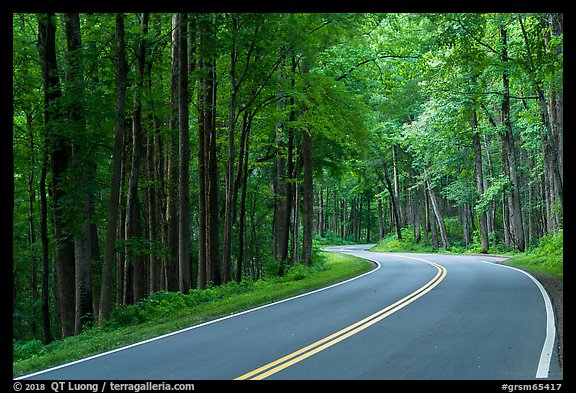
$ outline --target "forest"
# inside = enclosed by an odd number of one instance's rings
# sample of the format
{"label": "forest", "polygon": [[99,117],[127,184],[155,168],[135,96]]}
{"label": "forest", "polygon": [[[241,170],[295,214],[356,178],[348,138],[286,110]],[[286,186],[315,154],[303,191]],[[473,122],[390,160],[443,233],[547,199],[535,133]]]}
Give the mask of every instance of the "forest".
{"label": "forest", "polygon": [[12,294],[14,340],[38,339],[46,343],[78,334],[88,326],[104,326],[116,307],[134,303],[158,291],[187,293],[245,279],[258,280],[267,275],[282,276],[292,265],[313,265],[319,244],[376,243],[387,235],[425,245],[434,252],[521,253],[548,236],[563,236],[563,14],[553,13],[262,13],[13,13],[12,145],[14,168]]}

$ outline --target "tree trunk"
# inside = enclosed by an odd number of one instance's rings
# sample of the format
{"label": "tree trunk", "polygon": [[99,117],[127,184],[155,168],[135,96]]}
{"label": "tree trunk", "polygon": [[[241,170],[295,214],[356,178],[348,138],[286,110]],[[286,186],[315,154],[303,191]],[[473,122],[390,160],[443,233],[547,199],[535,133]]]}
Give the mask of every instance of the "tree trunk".
{"label": "tree trunk", "polygon": [[313,219],[313,183],[312,150],[312,143],[311,130],[307,130],[303,131],[302,149],[304,176],[303,202],[303,232],[302,255],[302,261],[306,266],[310,266],[312,263],[312,241]]}
{"label": "tree trunk", "polygon": [[171,254],[164,260],[165,278],[165,288],[169,291],[179,291],[179,267],[178,263],[179,249],[178,218],[178,183],[179,135],[178,131],[179,123],[179,103],[178,84],[180,71],[179,62],[180,29],[178,27],[178,14],[174,13],[172,18],[171,59],[170,88],[170,93],[169,144],[167,194],[166,223],[166,230],[168,245]]}
{"label": "tree trunk", "polygon": [[396,217],[398,224],[396,224],[402,228],[403,220],[402,210],[400,204],[400,198],[399,181],[397,163],[397,148],[393,144],[392,149],[392,162],[394,186],[394,196],[396,207],[396,211],[398,214]]}
{"label": "tree trunk", "polygon": [[424,188],[426,199],[426,216],[427,228],[429,228],[431,233],[432,242],[432,246],[435,251],[439,249],[439,243],[437,227],[436,222],[433,218],[434,214],[431,202],[430,194],[428,190],[428,185],[426,181]]}
{"label": "tree trunk", "polygon": [[[474,179],[479,198],[482,198],[484,194],[484,180],[483,171],[482,154],[480,141],[480,137],[478,129],[476,109],[473,109],[471,115],[472,138],[474,155],[474,171],[475,175]],[[486,211],[479,209],[477,209],[479,224],[479,228],[481,244],[481,253],[487,253],[489,249],[489,242]]]}
{"label": "tree trunk", "polygon": [[[395,197],[395,192],[393,188],[392,189],[392,184],[389,177],[386,163],[383,160],[382,165],[383,165],[384,183],[388,191],[390,199],[392,206],[392,211],[398,240],[402,239],[400,218],[398,205],[397,201]],[[378,174],[382,182],[382,178],[380,172]]]}
{"label": "tree trunk", "polygon": [[503,47],[501,60],[504,64],[505,68],[502,78],[504,93],[501,105],[502,124],[505,126],[505,131],[502,136],[508,158],[509,176],[512,191],[511,195],[512,199],[512,223],[514,239],[516,246],[519,251],[524,251],[525,248],[523,223],[519,187],[519,178],[517,173],[516,160],[516,156],[513,132],[510,117],[510,108],[509,85],[507,64],[507,32],[505,28],[500,29]]}
{"label": "tree trunk", "polygon": [[219,252],[218,184],[218,174],[216,140],[217,136],[216,127],[216,62],[215,58],[211,16],[209,13],[199,16],[200,39],[199,52],[200,69],[199,114],[199,147],[198,151],[199,169],[199,288],[203,288],[209,283],[220,285],[221,279]]}
{"label": "tree trunk", "polygon": [[56,26],[53,20],[54,14],[41,14],[38,19],[38,29],[39,35],[38,42],[44,87],[44,120],[46,127],[45,133],[48,149],[51,155],[50,168],[52,175],[52,190],[54,214],[54,228],[56,244],[56,303],[60,328],[60,337],[64,338],[74,334],[75,320],[75,290],[74,286],[75,278],[75,266],[73,237],[64,224],[64,215],[63,202],[67,197],[65,174],[70,165],[71,149],[70,141],[62,135],[58,128],[58,124],[60,116],[60,105],[61,91],[56,58],[56,45],[55,38]]}
{"label": "tree trunk", "polygon": [[241,141],[240,154],[241,162],[239,163],[237,180],[241,179],[241,184],[242,190],[240,204],[240,210],[238,234],[238,251],[236,271],[236,281],[241,283],[244,264],[246,213],[246,204],[247,188],[249,149],[249,135],[252,119],[248,120],[248,114],[246,111],[243,121],[243,136]]}
{"label": "tree trunk", "polygon": [[[137,64],[137,75],[138,77],[136,89],[134,95],[134,105],[132,131],[132,155],[130,172],[128,184],[128,190],[126,210],[126,221],[125,225],[126,239],[129,242],[137,242],[141,237],[140,203],[138,195],[138,185],[141,167],[141,160],[143,140],[142,119],[142,109],[141,96],[143,92],[143,83],[146,48],[145,39],[143,36],[138,46],[136,54]],[[133,301],[136,302],[144,297],[146,293],[146,288],[143,282],[145,275],[145,271],[140,253],[140,251],[135,252],[133,247],[129,247],[127,251],[127,259],[131,265],[133,276]],[[144,36],[147,34],[148,26],[148,14],[143,12],[141,26]]]}
{"label": "tree trunk", "polygon": [[73,170],[71,176],[76,182],[73,188],[79,202],[83,205],[77,209],[83,213],[76,219],[80,224],[80,229],[75,235],[75,273],[76,277],[75,294],[75,308],[76,312],[75,333],[80,333],[83,325],[93,321],[92,270],[92,265],[99,259],[99,255],[93,253],[97,240],[92,235],[93,218],[94,210],[93,184],[96,172],[96,165],[86,139],[86,120],[82,104],[84,92],[84,75],[82,61],[83,57],[79,13],[66,13],[64,15],[67,49],[65,58],[67,66],[65,74],[67,83],[66,96],[74,99],[67,99],[65,104],[69,122],[67,127],[73,131],[72,156],[72,166]]}
{"label": "tree trunk", "polygon": [[235,158],[235,139],[236,117],[236,95],[237,91],[236,76],[236,64],[237,60],[236,41],[236,36],[238,28],[237,23],[236,16],[232,15],[232,46],[230,52],[230,67],[229,71],[230,81],[230,89],[228,127],[228,144],[227,159],[225,175],[225,190],[224,213],[223,246],[223,282],[227,282],[231,280],[232,231],[234,222],[236,198],[235,199],[234,185],[235,181],[234,176]]}
{"label": "tree trunk", "polygon": [[188,84],[187,63],[188,59],[187,44],[187,20],[188,16],[185,12],[178,14],[179,41],[178,50],[179,73],[178,80],[178,91],[179,97],[178,101],[179,113],[179,172],[178,193],[179,197],[178,210],[179,259],[179,288],[182,293],[188,293],[191,287],[191,265],[189,248],[190,246],[190,208],[189,185],[190,142],[188,118]]}
{"label": "tree trunk", "polygon": [[431,206],[437,221],[444,249],[448,249],[450,245],[446,229],[442,215],[437,201],[436,196],[433,190],[430,186],[429,180],[426,180],[426,186],[429,194]]}

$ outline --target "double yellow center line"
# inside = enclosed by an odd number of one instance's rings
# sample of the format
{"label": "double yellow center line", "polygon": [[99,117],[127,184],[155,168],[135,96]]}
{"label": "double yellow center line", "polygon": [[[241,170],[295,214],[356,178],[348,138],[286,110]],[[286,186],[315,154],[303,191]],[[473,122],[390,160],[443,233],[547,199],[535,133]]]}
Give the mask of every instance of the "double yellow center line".
{"label": "double yellow center line", "polygon": [[406,306],[430,291],[440,283],[447,274],[447,270],[442,266],[430,261],[424,259],[399,255],[401,257],[417,260],[428,264],[436,268],[437,272],[435,276],[424,285],[405,297],[377,312],[353,324],[307,346],[281,358],[240,376],[234,379],[239,380],[261,380],[311,356],[367,328]]}

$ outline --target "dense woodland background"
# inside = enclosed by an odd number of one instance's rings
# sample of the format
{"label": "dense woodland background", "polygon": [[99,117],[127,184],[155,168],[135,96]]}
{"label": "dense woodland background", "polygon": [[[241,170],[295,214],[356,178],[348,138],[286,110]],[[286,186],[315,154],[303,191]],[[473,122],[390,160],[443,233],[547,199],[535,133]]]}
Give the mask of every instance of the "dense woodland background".
{"label": "dense woodland background", "polygon": [[146,14],[13,14],[13,146],[14,160],[13,289],[13,340],[40,339],[46,342],[77,334],[89,325],[104,325],[114,307],[130,304],[160,290],[181,291],[272,275],[282,275],[291,265],[313,263],[316,243],[376,242],[386,236],[408,237],[435,250],[470,250],[478,252],[525,251],[543,237],[561,233],[563,216],[563,14],[271,14]]}

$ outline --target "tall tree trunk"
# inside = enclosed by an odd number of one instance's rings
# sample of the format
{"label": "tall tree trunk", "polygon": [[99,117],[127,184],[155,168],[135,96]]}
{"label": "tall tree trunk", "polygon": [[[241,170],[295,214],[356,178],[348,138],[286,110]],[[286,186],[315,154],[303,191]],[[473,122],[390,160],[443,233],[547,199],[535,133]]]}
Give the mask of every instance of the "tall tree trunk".
{"label": "tall tree trunk", "polygon": [[62,135],[57,125],[60,117],[60,105],[59,100],[62,96],[56,59],[56,47],[55,38],[56,26],[53,20],[54,14],[40,14],[38,27],[39,37],[38,42],[44,87],[44,120],[46,127],[45,135],[50,156],[50,168],[52,175],[52,196],[54,212],[54,228],[56,244],[56,304],[60,326],[59,337],[66,337],[74,334],[75,320],[75,291],[74,287],[75,279],[75,266],[73,237],[64,224],[64,215],[63,202],[67,196],[65,180],[65,173],[70,166],[71,148],[70,141]]}
{"label": "tall tree trunk", "polygon": [[428,191],[428,186],[426,181],[424,188],[426,203],[426,221],[427,231],[429,227],[431,233],[432,243],[433,250],[439,250],[439,242],[436,222],[433,217],[434,216],[433,209],[431,205],[431,201],[430,194]]}
{"label": "tall tree trunk", "polygon": [[[142,100],[144,71],[146,48],[145,38],[148,28],[148,14],[143,12],[142,16],[141,27],[143,35],[138,45],[136,53],[138,79],[134,95],[134,105],[132,131],[132,155],[127,197],[125,230],[127,242],[137,241],[141,238],[140,211],[140,203],[138,195],[138,185],[141,167],[141,160],[143,140],[142,119]],[[133,301],[136,302],[144,297],[146,293],[146,288],[144,279],[145,275],[144,263],[139,252],[135,252],[133,247],[129,247],[127,254],[128,260],[131,265],[133,277]]]}
{"label": "tall tree trunk", "polygon": [[[378,213],[379,238],[379,240],[383,239],[385,234],[384,214],[382,202],[382,198],[379,196],[377,201]],[[381,195],[382,191],[381,187],[378,187],[378,193]]]}
{"label": "tall tree trunk", "polygon": [[[419,196],[420,196],[418,189],[414,189],[412,195],[412,211],[414,226],[413,224],[414,239],[416,243],[421,243],[421,221]],[[415,172],[414,175],[416,176],[419,174]]]}
{"label": "tall tree trunk", "polygon": [[503,26],[500,31],[503,46],[501,59],[504,64],[505,70],[502,75],[502,79],[504,94],[501,105],[502,124],[506,127],[502,137],[504,142],[508,159],[509,173],[509,177],[512,191],[511,195],[512,199],[512,222],[513,226],[514,242],[520,252],[525,250],[523,222],[519,188],[519,178],[517,173],[516,156],[513,132],[510,117],[510,106],[508,70],[507,65],[508,58],[507,51],[507,31]]}
{"label": "tall tree trunk", "polygon": [[190,143],[188,117],[188,83],[187,64],[188,60],[187,41],[187,33],[188,17],[186,13],[179,13],[178,18],[179,38],[178,53],[179,69],[178,86],[179,100],[178,98],[179,114],[179,173],[178,192],[179,196],[178,213],[179,257],[179,288],[182,293],[188,293],[191,287],[191,265],[189,248],[190,246],[190,208],[189,185]]}
{"label": "tall tree trunk", "polygon": [[428,180],[426,180],[426,185],[428,192],[432,209],[436,218],[440,232],[441,237],[443,244],[444,249],[448,249],[450,245],[448,237],[447,232],[443,218],[434,190],[432,189]]}
{"label": "tall tree trunk", "polygon": [[179,291],[179,270],[178,259],[179,251],[178,218],[178,175],[179,135],[178,131],[179,123],[179,110],[178,77],[180,73],[179,60],[180,30],[178,27],[178,13],[172,15],[172,37],[170,85],[170,108],[169,129],[170,133],[169,140],[167,193],[166,222],[166,231],[170,256],[164,260],[165,278],[165,286],[168,291]]}
{"label": "tall tree trunk", "polygon": [[127,85],[127,65],[125,55],[124,22],[124,16],[120,13],[115,14],[116,24],[116,39],[117,61],[116,83],[117,85],[116,112],[116,116],[114,124],[114,143],[111,174],[112,178],[110,196],[108,203],[108,212],[104,259],[102,273],[99,315],[98,323],[103,328],[108,319],[112,308],[113,300],[113,271],[115,252],[115,245],[117,237],[118,208],[120,193],[121,172],[124,146],[125,122],[125,101]]}
{"label": "tall tree trunk", "polygon": [[48,155],[45,146],[43,146],[41,175],[40,182],[41,219],[40,224],[40,232],[42,248],[42,265],[43,269],[42,278],[42,309],[43,331],[43,340],[44,344],[48,344],[53,340],[51,328],[49,285],[50,271],[49,246],[47,224],[47,210],[46,187],[46,180]]}
{"label": "tall tree trunk", "polygon": [[312,155],[312,143],[311,130],[306,130],[303,132],[302,147],[302,151],[304,175],[303,204],[303,232],[302,255],[302,261],[306,266],[310,266],[312,263],[312,241],[313,219],[313,178]]}
{"label": "tall tree trunk", "polygon": [[[471,115],[470,121],[472,130],[472,137],[474,156],[474,171],[475,175],[474,179],[479,198],[482,198],[484,194],[484,180],[483,171],[482,154],[480,141],[480,137],[478,129],[476,109],[473,109]],[[481,244],[481,253],[487,253],[489,249],[489,242],[487,220],[487,213],[482,209],[477,209],[479,224],[479,228]]]}
{"label": "tall tree trunk", "polygon": [[403,222],[403,218],[402,211],[400,204],[400,195],[399,184],[397,156],[397,149],[394,144],[392,147],[392,163],[394,186],[394,197],[396,205],[398,216],[396,217],[398,222],[398,226],[402,227]]}
{"label": "tall tree trunk", "polygon": [[236,199],[236,194],[234,174],[235,161],[236,157],[235,146],[235,134],[237,118],[236,95],[239,88],[239,84],[236,79],[237,47],[236,43],[239,26],[239,22],[236,15],[231,14],[231,28],[232,40],[230,52],[230,67],[229,71],[230,83],[229,109],[228,118],[228,142],[227,161],[225,175],[224,227],[223,230],[223,282],[231,281],[232,230],[235,219]]}
{"label": "tall tree trunk", "polygon": [[65,58],[67,63],[66,74],[67,87],[66,96],[74,99],[67,99],[66,109],[69,120],[68,128],[73,130],[72,160],[73,172],[72,176],[77,182],[74,187],[78,200],[83,205],[78,209],[82,211],[82,216],[77,219],[81,222],[81,227],[75,238],[75,273],[76,277],[75,294],[75,333],[79,334],[84,324],[92,322],[93,318],[92,273],[92,264],[98,259],[98,255],[94,255],[95,246],[92,242],[98,242],[92,235],[92,219],[94,208],[92,185],[95,177],[96,165],[86,139],[86,120],[83,107],[84,85],[82,46],[79,13],[65,13],[64,15],[67,50]]}
{"label": "tall tree trunk", "polygon": [[380,177],[381,181],[384,180],[385,187],[387,188],[392,206],[392,211],[398,240],[402,240],[401,227],[400,216],[398,202],[395,196],[395,192],[392,186],[388,173],[387,164],[383,161],[382,161],[384,178],[382,180],[382,176],[380,172],[378,172],[378,176]]}
{"label": "tall tree trunk", "polygon": [[216,97],[216,67],[214,51],[214,40],[210,13],[198,16],[200,38],[199,53],[200,73],[199,110],[199,146],[198,151],[199,173],[199,262],[198,288],[205,288],[208,283],[217,284],[221,282],[219,260],[218,196],[218,175],[216,141],[217,134],[215,125]]}
{"label": "tall tree trunk", "polygon": [[[36,254],[34,251],[34,245],[36,241],[36,232],[34,222],[34,203],[36,198],[35,187],[35,152],[34,129],[32,125],[32,115],[26,112],[26,118],[29,141],[29,145],[30,169],[28,177],[28,247],[31,257],[31,275],[30,280],[31,302],[32,306],[38,302],[37,280],[38,262]],[[36,336],[37,325],[34,319],[31,323],[31,331],[33,336]]]}
{"label": "tall tree trunk", "polygon": [[239,158],[241,159],[238,168],[237,180],[241,180],[242,191],[240,201],[240,210],[238,233],[238,250],[236,272],[236,281],[240,282],[242,278],[244,263],[246,215],[246,204],[247,188],[249,149],[249,135],[252,119],[248,120],[248,112],[245,112],[243,120],[243,128]]}

